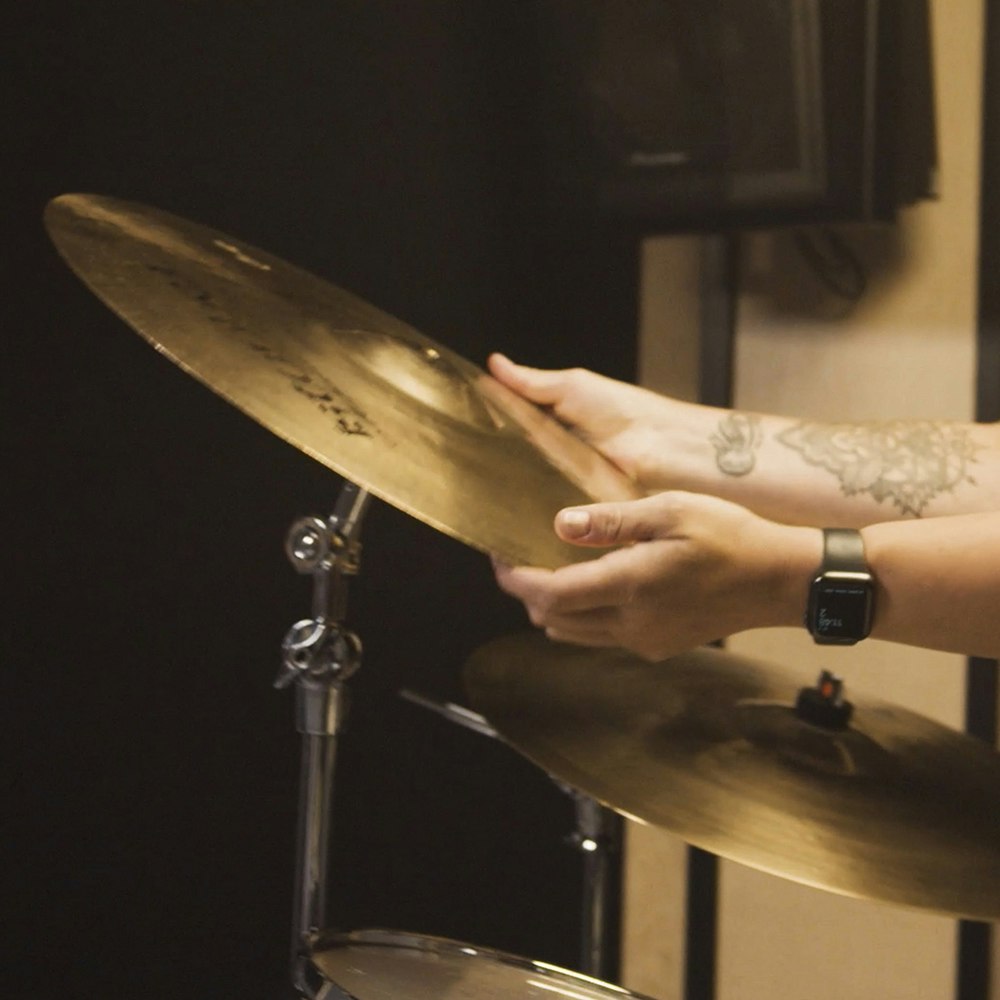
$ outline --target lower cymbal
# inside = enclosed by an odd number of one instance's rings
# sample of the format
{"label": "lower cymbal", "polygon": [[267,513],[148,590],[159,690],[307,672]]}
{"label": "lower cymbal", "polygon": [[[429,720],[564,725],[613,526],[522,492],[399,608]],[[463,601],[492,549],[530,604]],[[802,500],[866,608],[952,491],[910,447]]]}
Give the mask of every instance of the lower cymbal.
{"label": "lower cymbal", "polygon": [[868,698],[853,698],[854,712],[843,730],[803,720],[793,707],[804,681],[788,671],[721,651],[704,649],[652,665],[626,653],[559,645],[534,634],[500,639],[479,649],[466,664],[465,679],[471,702],[509,743],[549,773],[624,814],[672,832],[695,846],[758,869],[837,893],[984,920],[1000,919],[1000,755],[986,744],[903,709]]}
{"label": "lower cymbal", "polygon": [[595,556],[595,551],[561,542],[552,531],[552,518],[561,507],[591,501],[638,497],[638,488],[619,470],[547,414],[515,395],[477,366],[359,298],[233,237],[149,207],[96,195],[72,194],[53,199],[46,208],[45,224],[62,257],[94,293],[162,353],[274,433],[373,494],[459,540],[511,562],[553,567]]}

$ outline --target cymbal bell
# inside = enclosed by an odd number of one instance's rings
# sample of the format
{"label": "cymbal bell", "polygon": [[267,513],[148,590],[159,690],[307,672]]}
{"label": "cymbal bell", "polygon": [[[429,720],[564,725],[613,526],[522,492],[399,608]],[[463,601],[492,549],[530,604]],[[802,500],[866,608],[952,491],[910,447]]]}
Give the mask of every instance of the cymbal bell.
{"label": "cymbal bell", "polygon": [[843,729],[804,720],[794,707],[803,682],[794,672],[718,650],[702,649],[652,665],[624,652],[559,645],[532,634],[501,638],[478,649],[465,665],[465,681],[472,706],[486,717],[504,739],[548,773],[627,816],[671,832],[698,847],[765,872],[841,894],[984,920],[1000,919],[1000,755],[988,745],[917,714],[867,697],[851,697],[854,712]]}
{"label": "cymbal bell", "polygon": [[115,312],[163,354],[272,432],[364,489],[454,538],[511,562],[554,567],[594,556],[594,552],[558,540],[551,521],[560,507],[596,500],[628,499],[640,495],[636,486],[618,469],[547,414],[515,395],[477,366],[359,298],[235,238],[147,206],[89,194],[66,194],[49,202],[43,220],[58,250],[77,275]]}

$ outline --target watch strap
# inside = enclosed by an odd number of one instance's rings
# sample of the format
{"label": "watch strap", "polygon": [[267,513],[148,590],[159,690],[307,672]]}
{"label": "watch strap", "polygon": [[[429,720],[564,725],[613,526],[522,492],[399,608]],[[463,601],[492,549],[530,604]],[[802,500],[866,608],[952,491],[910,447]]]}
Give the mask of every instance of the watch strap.
{"label": "watch strap", "polygon": [[861,533],[857,529],[835,528],[823,528],[824,545],[823,560],[821,570],[827,572],[869,573],[865,555],[863,539]]}

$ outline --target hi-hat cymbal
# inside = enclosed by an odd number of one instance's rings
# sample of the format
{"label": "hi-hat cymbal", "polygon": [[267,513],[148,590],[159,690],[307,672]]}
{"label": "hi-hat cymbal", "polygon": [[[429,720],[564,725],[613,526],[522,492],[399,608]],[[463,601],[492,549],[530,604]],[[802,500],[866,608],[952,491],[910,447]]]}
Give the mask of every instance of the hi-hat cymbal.
{"label": "hi-hat cymbal", "polygon": [[80,278],[110,307],[165,355],[274,433],[378,497],[463,542],[512,562],[554,567],[593,556],[592,551],[560,542],[552,530],[552,518],[560,507],[595,500],[626,499],[640,495],[631,480],[543,411],[522,400],[472,363],[356,297],[239,240],[149,207],[96,195],[72,194],[54,199],[46,208],[45,224],[60,253]]}
{"label": "hi-hat cymbal", "polygon": [[914,713],[872,699],[848,696],[855,709],[842,730],[802,720],[794,708],[798,691],[808,682],[789,671],[709,648],[651,665],[623,652],[558,645],[534,634],[500,639],[477,650],[466,665],[465,680],[472,704],[515,747],[547,772],[622,813],[674,833],[693,845],[761,870],[841,894],[987,920],[1000,919],[1000,756],[988,745]]}

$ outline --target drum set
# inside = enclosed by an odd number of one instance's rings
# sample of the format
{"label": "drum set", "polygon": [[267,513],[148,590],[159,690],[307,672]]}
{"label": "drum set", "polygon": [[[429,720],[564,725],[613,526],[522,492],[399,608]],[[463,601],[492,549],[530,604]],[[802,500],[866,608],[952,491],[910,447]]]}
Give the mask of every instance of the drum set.
{"label": "drum set", "polygon": [[[332,933],[326,921],[327,858],[337,740],[343,723],[346,686],[361,663],[361,641],[345,626],[349,579],[360,571],[362,522],[372,496],[389,503],[450,536],[511,563],[557,567],[595,554],[560,541],[550,529],[555,511],[574,504],[639,497],[638,486],[572,432],[458,355],[347,292],[225,234],[143,205],[76,193],[55,198],[46,208],[45,224],[61,256],[98,297],[164,355],[267,428],[345,479],[332,513],[298,520],[289,531],[285,550],[296,570],[313,578],[312,609],[286,633],[276,687],[294,687],[302,747],[296,880],[292,935],[292,982],[300,995],[318,1000],[527,997],[621,998],[638,996],[598,978],[602,852],[587,873],[584,972],[575,972],[473,945],[416,934],[373,930]],[[473,653],[463,672],[472,708],[433,705],[457,722],[504,740],[577,797],[579,836],[600,845],[602,809],[650,822],[720,856],[828,891],[983,920],[1000,920],[1000,754],[978,741],[909,711],[871,699],[849,701],[840,680],[825,674],[805,689],[785,670],[718,650],[702,649],[653,665],[623,652],[562,646],[530,633],[496,639]]]}

